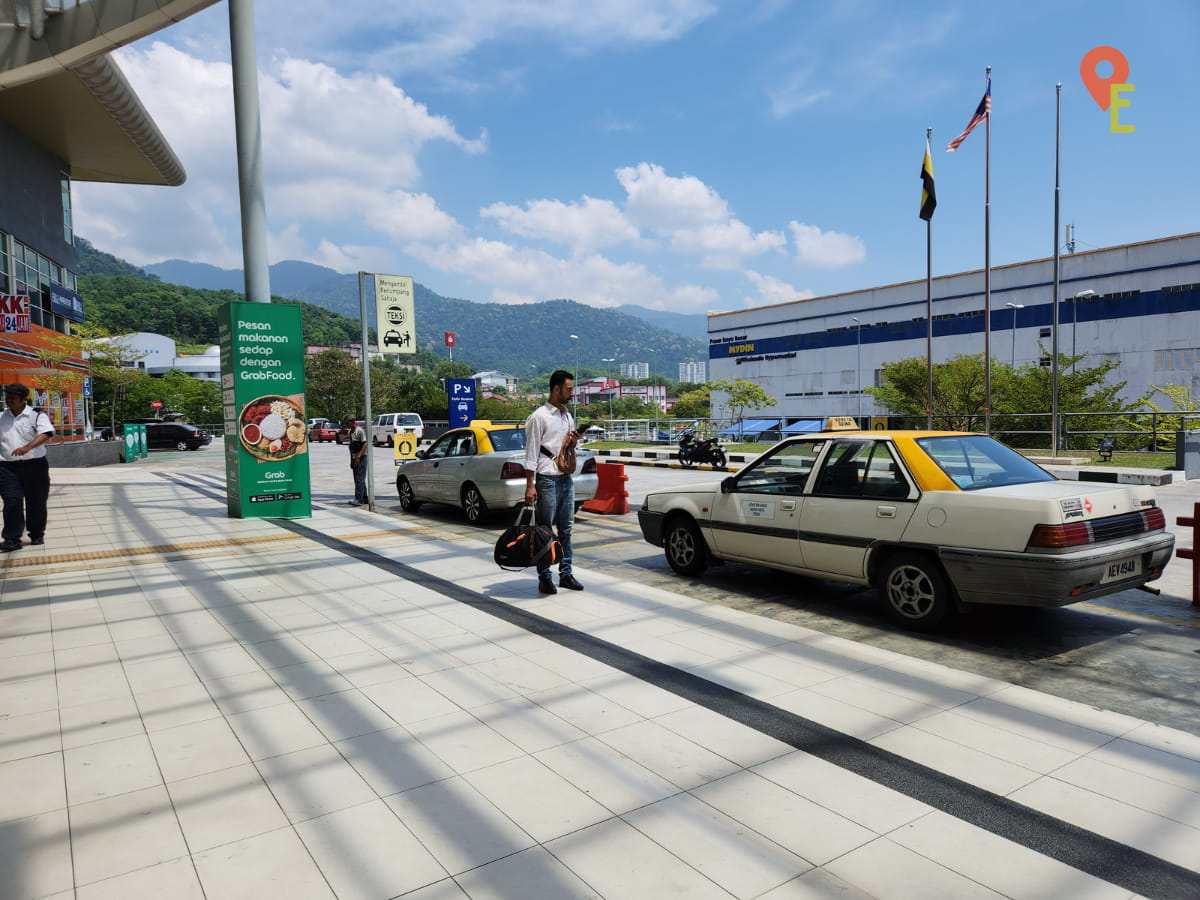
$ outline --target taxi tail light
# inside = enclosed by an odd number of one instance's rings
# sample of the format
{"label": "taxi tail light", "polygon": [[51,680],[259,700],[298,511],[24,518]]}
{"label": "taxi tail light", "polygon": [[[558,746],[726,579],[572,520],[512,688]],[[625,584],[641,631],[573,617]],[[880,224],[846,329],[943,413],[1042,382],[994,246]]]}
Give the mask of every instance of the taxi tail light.
{"label": "taxi tail light", "polygon": [[1092,530],[1088,523],[1084,522],[1055,525],[1039,524],[1034,527],[1028,542],[1028,547],[1063,548],[1088,544],[1094,541]]}
{"label": "taxi tail light", "polygon": [[581,469],[581,474],[587,475],[597,473],[597,463],[595,457],[589,457],[584,463]]}
{"label": "taxi tail light", "polygon": [[526,471],[522,463],[512,461],[508,461],[503,464],[500,476],[501,480],[516,479],[524,479],[526,475]]}

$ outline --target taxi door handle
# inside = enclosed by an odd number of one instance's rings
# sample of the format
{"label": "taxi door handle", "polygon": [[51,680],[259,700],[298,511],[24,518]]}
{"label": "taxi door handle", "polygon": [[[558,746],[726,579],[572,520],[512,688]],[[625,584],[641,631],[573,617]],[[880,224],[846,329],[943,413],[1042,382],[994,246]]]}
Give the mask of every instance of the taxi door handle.
{"label": "taxi door handle", "polygon": [[877,507],[876,514],[878,518],[896,518],[897,508],[893,506],[882,506]]}
{"label": "taxi door handle", "polygon": [[796,504],[794,500],[782,500],[779,507],[783,510],[793,510],[796,508]]}

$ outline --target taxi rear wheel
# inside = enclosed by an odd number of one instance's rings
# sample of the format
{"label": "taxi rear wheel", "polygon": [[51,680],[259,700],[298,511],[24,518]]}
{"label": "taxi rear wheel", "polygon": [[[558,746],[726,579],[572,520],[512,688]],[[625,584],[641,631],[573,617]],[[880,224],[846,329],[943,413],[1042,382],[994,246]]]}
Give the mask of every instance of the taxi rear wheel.
{"label": "taxi rear wheel", "polygon": [[682,516],[678,516],[668,522],[664,538],[664,547],[667,560],[672,569],[681,575],[694,576],[703,572],[707,565],[707,550],[703,538],[694,522]]}
{"label": "taxi rear wheel", "polygon": [[419,508],[421,503],[415,499],[415,494],[411,485],[407,478],[401,476],[397,484],[400,503],[402,510],[406,512],[416,512]]}
{"label": "taxi rear wheel", "polygon": [[463,487],[461,498],[462,507],[468,522],[474,524],[480,521],[487,513],[487,505],[478,488],[473,483],[469,483]]}
{"label": "taxi rear wheel", "polygon": [[930,557],[917,553],[899,553],[888,558],[879,571],[878,588],[891,618],[908,629],[919,631],[931,631],[938,627],[953,610],[950,584],[937,562]]}

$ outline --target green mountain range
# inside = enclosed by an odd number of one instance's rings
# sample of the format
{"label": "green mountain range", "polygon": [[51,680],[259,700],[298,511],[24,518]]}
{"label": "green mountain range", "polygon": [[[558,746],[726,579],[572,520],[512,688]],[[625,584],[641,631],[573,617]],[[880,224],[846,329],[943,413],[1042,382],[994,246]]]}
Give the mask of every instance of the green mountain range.
{"label": "green mountain range", "polygon": [[[653,373],[677,381],[679,362],[707,359],[707,337],[694,335],[696,320],[707,325],[705,317],[656,312],[633,306],[605,310],[565,299],[522,305],[482,303],[439,295],[417,282],[414,289],[417,346],[446,357],[445,332],[456,334],[453,358],[478,370],[499,370],[520,378],[555,368],[579,369],[592,374],[618,374],[620,363],[646,362]],[[157,331],[185,344],[214,343],[211,309],[218,303],[241,298],[243,279],[241,271],[175,260],[139,269],[78,239],[80,287],[88,317],[115,332],[134,330]],[[270,267],[272,295],[315,308],[305,313],[305,339],[314,344],[342,344],[360,335],[358,277],[302,262],[286,261]],[[692,336],[668,329],[664,323],[688,328]]]}

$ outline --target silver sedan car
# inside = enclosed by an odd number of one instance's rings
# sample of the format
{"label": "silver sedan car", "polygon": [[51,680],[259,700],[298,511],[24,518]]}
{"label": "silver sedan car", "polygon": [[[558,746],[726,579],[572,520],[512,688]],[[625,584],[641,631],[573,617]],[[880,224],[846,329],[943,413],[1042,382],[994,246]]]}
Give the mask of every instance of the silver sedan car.
{"label": "silver sedan car", "polygon": [[[461,507],[469,522],[476,523],[491,510],[513,509],[523,504],[526,481],[524,464],[525,452],[525,431],[520,425],[499,425],[483,420],[474,420],[469,426],[450,430],[442,435],[426,450],[418,451],[416,459],[402,463],[397,470],[396,485],[402,509],[407,512],[416,512],[422,504],[427,502]],[[580,451],[574,481],[576,509],[585,501],[595,496],[598,482],[596,457],[587,451]]]}

